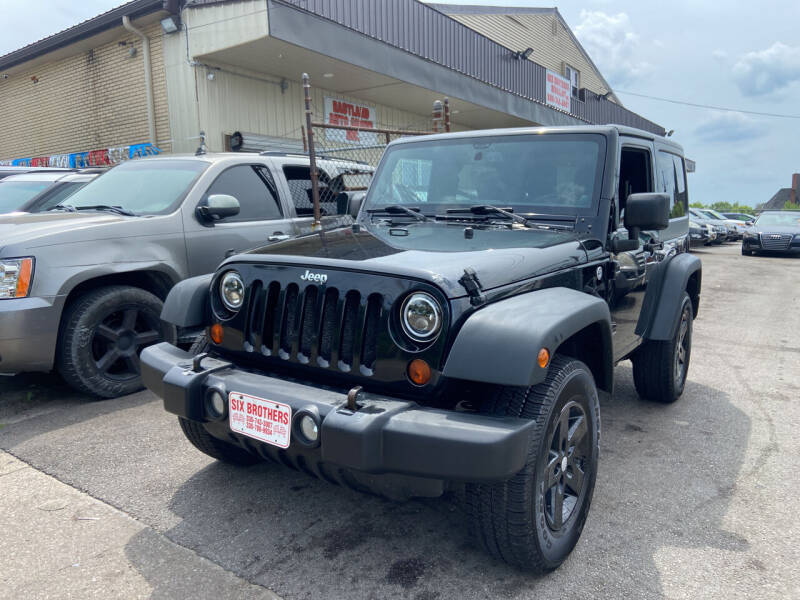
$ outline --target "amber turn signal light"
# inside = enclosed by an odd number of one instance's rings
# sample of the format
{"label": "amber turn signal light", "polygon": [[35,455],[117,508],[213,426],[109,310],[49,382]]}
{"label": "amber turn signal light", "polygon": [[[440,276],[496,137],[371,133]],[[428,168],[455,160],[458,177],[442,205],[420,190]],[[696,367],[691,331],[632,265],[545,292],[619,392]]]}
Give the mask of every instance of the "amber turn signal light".
{"label": "amber turn signal light", "polygon": [[541,348],[538,354],[538,363],[541,368],[545,368],[549,365],[550,357],[549,351],[545,348]]}
{"label": "amber turn signal light", "polygon": [[33,258],[25,258],[20,261],[20,268],[16,286],[15,297],[20,298],[27,297],[30,290],[33,262]]}
{"label": "amber turn signal light", "polygon": [[424,385],[430,381],[432,375],[430,366],[422,359],[414,359],[409,363],[407,371],[409,379],[416,385]]}
{"label": "amber turn signal light", "polygon": [[222,325],[218,323],[215,324],[210,327],[210,336],[212,340],[215,344],[221,344],[223,340],[224,334]]}

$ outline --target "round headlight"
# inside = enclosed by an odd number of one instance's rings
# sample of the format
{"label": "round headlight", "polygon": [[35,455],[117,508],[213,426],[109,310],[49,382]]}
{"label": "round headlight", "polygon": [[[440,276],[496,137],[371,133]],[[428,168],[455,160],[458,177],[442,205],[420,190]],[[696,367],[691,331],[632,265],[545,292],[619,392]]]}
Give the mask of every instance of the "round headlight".
{"label": "round headlight", "polygon": [[229,271],[220,279],[220,293],[223,303],[228,310],[237,311],[241,307],[244,299],[244,285],[240,275],[234,271]]}
{"label": "round headlight", "polygon": [[418,292],[410,295],[403,304],[401,310],[401,322],[406,335],[417,341],[429,341],[435,338],[441,328],[442,320],[442,311],[438,302],[429,294],[422,292]]}

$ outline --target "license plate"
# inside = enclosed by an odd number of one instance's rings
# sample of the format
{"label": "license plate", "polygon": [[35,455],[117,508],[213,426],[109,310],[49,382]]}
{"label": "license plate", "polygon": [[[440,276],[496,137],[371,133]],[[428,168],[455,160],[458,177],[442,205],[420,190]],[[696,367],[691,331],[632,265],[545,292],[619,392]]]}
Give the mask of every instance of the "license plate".
{"label": "license plate", "polygon": [[229,392],[229,424],[232,431],[236,432],[281,448],[289,448],[291,429],[290,425],[292,411],[289,405],[271,400],[236,392]]}

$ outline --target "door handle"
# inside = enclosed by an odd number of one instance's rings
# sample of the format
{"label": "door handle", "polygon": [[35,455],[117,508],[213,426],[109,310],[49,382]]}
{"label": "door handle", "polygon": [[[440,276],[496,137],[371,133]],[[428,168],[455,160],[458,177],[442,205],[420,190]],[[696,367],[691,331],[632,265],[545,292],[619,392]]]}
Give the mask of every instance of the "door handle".
{"label": "door handle", "polygon": [[276,232],[275,234],[268,236],[268,241],[273,242],[288,240],[291,236],[287,234],[284,234],[280,232]]}

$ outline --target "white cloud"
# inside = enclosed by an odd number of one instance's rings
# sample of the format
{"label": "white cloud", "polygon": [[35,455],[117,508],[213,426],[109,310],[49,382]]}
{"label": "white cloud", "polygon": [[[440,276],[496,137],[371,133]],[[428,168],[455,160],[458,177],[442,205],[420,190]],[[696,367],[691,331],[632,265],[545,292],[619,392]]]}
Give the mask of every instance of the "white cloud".
{"label": "white cloud", "polygon": [[800,82],[800,47],[790,46],[776,41],[772,46],[763,50],[746,53],[737,61],[733,68],[734,77],[742,93],[747,96],[759,96],[769,94],[783,89],[796,82]]}
{"label": "white cloud", "polygon": [[575,33],[601,71],[612,85],[625,85],[640,78],[650,72],[651,66],[646,62],[638,59],[639,36],[633,32],[628,15],[622,12],[612,16],[601,11],[592,11],[582,10],[580,14],[581,21],[574,29]]}
{"label": "white cloud", "polygon": [[758,124],[755,120],[741,113],[731,112],[716,112],[701,125],[695,129],[695,134],[703,140],[709,142],[718,142],[722,143],[737,142],[755,139],[767,133],[766,127]]}
{"label": "white cloud", "polygon": [[715,49],[712,53],[712,57],[722,62],[726,61],[728,58],[728,54],[726,51],[719,49]]}

